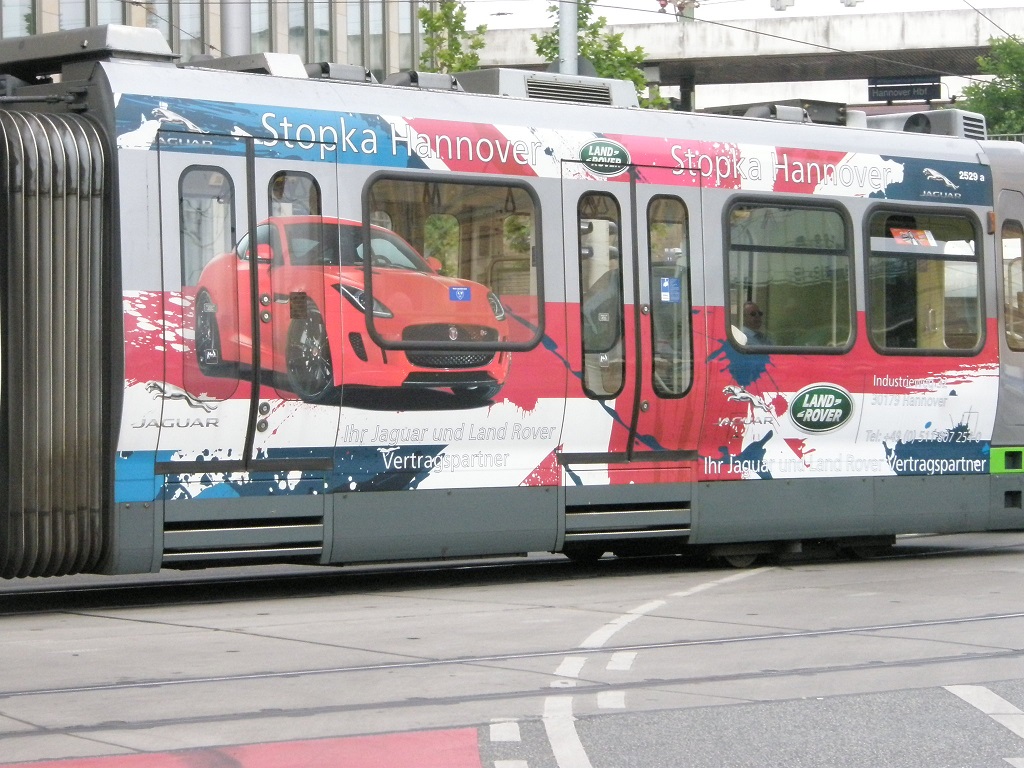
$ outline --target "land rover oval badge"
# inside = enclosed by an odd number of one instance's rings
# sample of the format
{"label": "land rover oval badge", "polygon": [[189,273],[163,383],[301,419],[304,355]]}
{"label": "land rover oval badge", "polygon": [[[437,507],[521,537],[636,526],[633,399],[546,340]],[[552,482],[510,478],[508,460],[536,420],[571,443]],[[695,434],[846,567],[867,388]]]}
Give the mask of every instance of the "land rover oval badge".
{"label": "land rover oval badge", "polygon": [[822,433],[837,429],[849,421],[853,413],[853,404],[851,395],[839,386],[831,384],[819,383],[806,387],[797,393],[790,408],[791,417],[796,426],[805,432]]}
{"label": "land rover oval badge", "polygon": [[589,142],[580,149],[580,159],[584,166],[593,173],[602,176],[611,177],[619,175],[625,171],[630,161],[627,149],[616,142],[606,139],[598,139]]}

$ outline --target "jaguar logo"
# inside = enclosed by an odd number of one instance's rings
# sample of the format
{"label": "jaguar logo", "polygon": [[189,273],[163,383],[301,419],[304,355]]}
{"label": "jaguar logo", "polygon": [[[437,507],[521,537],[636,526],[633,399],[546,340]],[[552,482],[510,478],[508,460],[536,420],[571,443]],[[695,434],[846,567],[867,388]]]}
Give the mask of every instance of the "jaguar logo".
{"label": "jaguar logo", "polygon": [[150,393],[156,398],[164,400],[183,400],[189,407],[203,410],[208,413],[216,410],[217,405],[210,401],[195,396],[175,385],[164,382],[151,381],[146,384],[146,391]]}
{"label": "jaguar logo", "polygon": [[928,181],[936,181],[942,183],[948,188],[955,190],[959,189],[958,185],[954,184],[950,179],[941,173],[931,168],[924,168],[924,172],[925,176]]}

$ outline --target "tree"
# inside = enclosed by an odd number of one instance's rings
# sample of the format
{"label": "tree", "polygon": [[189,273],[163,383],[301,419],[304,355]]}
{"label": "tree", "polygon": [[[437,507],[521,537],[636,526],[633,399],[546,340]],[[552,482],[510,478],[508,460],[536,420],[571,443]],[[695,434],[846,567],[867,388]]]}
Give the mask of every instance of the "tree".
{"label": "tree", "polygon": [[1014,36],[990,40],[990,55],[978,58],[981,73],[994,76],[991,81],[974,83],[962,89],[965,100],[961,103],[965,109],[983,114],[986,119],[987,129],[990,134],[1024,134],[1024,42]]}
{"label": "tree", "polygon": [[[649,98],[644,96],[647,84],[643,69],[645,53],[642,47],[628,48],[622,42],[623,34],[607,32],[607,19],[599,15],[595,20],[593,7],[595,0],[578,0],[576,4],[578,23],[578,54],[593,63],[598,76],[632,81],[640,97],[641,105],[666,109],[670,103],[654,90]],[[531,35],[537,54],[549,61],[557,61],[559,57],[559,42],[558,5],[550,5],[548,11],[554,22],[552,29],[543,35]]]}
{"label": "tree", "polygon": [[462,0],[441,0],[434,11],[425,5],[418,10],[418,18],[422,26],[422,51],[419,65],[426,71],[450,73],[474,70],[480,65],[478,52],[484,45],[485,25],[480,25],[470,32],[466,28],[466,8]]}

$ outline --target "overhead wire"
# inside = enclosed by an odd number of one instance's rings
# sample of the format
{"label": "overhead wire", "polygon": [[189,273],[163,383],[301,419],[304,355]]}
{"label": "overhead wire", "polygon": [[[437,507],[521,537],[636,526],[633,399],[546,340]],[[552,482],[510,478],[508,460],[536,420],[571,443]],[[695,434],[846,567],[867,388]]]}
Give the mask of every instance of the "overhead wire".
{"label": "overhead wire", "polygon": [[966,5],[977,13],[983,18],[1002,32],[1008,37],[1016,37],[1004,29],[993,20],[990,17],[974,6],[967,0],[962,0]]}

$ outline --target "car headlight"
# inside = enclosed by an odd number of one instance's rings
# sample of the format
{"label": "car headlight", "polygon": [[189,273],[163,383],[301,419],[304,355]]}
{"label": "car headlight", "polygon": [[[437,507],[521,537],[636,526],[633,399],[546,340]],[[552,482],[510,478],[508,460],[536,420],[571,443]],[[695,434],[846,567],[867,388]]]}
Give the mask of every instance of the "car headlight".
{"label": "car headlight", "polygon": [[[351,303],[361,312],[365,314],[366,310],[366,291],[362,289],[340,284],[335,284],[334,287]],[[374,317],[385,318],[393,318],[393,313],[381,302],[375,298],[373,299],[372,314]]]}
{"label": "car headlight", "polygon": [[488,301],[495,316],[496,320],[501,321],[505,319],[506,313],[498,297],[493,292],[488,292],[487,297]]}

